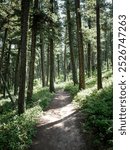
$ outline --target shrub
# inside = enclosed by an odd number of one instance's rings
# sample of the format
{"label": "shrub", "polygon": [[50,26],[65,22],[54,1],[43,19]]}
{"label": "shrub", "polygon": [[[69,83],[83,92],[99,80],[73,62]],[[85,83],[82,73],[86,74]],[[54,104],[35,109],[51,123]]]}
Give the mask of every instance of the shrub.
{"label": "shrub", "polygon": [[[17,150],[23,150],[29,146],[27,145],[30,145],[32,141],[32,137],[35,133],[36,131],[34,127],[35,127],[36,123],[36,116],[39,112],[40,108],[36,107],[34,108],[29,110],[24,114],[20,116],[17,116],[16,113],[14,117],[13,115],[7,122],[7,119],[5,124],[5,122],[1,123],[0,128],[0,150],[8,149]],[[6,116],[8,114],[5,114],[5,118]]]}
{"label": "shrub", "polygon": [[86,96],[86,101],[81,101],[82,103],[81,108],[83,112],[86,116],[85,122],[84,124],[84,128],[87,133],[90,132],[94,135],[94,143],[95,147],[99,147],[102,145],[107,146],[107,148],[112,146],[112,118],[113,120],[112,111],[112,101],[113,97],[112,90],[112,86],[110,86],[102,90],[98,91],[96,91],[89,96]]}
{"label": "shrub", "polygon": [[75,86],[71,83],[70,83],[66,85],[64,90],[69,92],[71,95],[72,96],[74,97],[78,92],[79,90],[78,85],[75,85]]}
{"label": "shrub", "polygon": [[27,101],[27,109],[25,113],[20,116],[17,115],[17,111],[11,109],[11,104],[7,101],[1,101],[1,106],[3,110],[2,114],[0,116],[0,150],[24,150],[28,148],[28,147],[32,142],[32,137],[35,135],[36,131],[37,117],[42,111],[48,105],[52,98],[53,94],[50,93],[47,88],[41,88],[37,87],[34,91],[34,94],[32,100]]}

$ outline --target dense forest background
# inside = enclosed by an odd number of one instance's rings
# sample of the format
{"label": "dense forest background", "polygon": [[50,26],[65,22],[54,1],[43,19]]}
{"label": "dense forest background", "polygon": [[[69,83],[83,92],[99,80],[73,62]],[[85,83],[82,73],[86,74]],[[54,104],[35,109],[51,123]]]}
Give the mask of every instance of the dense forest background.
{"label": "dense forest background", "polygon": [[[1,119],[0,132],[1,132],[0,141],[2,139],[2,143],[0,149],[2,150],[3,147],[1,147],[6,145],[6,139],[9,134],[8,131],[17,125],[20,121],[28,123],[25,125],[30,124],[27,130],[28,135],[32,134],[33,131],[28,131],[30,126],[35,124],[31,117],[26,117],[31,116],[31,113],[34,112],[37,113],[40,110],[35,108],[36,111],[33,109],[31,111],[28,109],[37,104],[35,100],[40,99],[38,96],[42,97],[42,100],[39,102],[42,107],[45,107],[58,89],[63,88],[71,93],[73,97],[76,96],[76,101],[79,101],[81,105],[82,102],[83,110],[87,104],[85,103],[86,96],[92,100],[98,99],[96,96],[99,96],[99,100],[101,97],[108,97],[106,99],[112,99],[112,66],[113,66],[113,22],[112,23],[113,8],[110,0],[0,0],[0,111]],[[111,132],[112,121],[110,121],[112,119],[112,106],[109,101],[108,107],[108,112],[106,112],[106,117],[110,118],[108,122],[102,122],[100,126],[104,125],[107,128],[107,132],[102,130],[106,135],[104,144],[107,141],[108,146],[111,140],[107,134]],[[95,100],[94,102],[96,106],[102,107],[104,112],[107,108],[106,104],[108,101],[104,104],[101,99],[101,104],[96,104]],[[25,139],[24,134],[20,140],[15,133],[12,133],[16,140],[18,138],[18,141],[24,140],[22,141],[24,146],[26,147],[26,144],[23,142]],[[10,147],[14,144],[14,150],[17,144],[14,141],[11,142],[13,143]],[[89,95],[97,92],[98,94],[91,97]],[[98,91],[101,91],[102,96],[100,97]],[[24,124],[20,132],[24,131]],[[14,117],[18,121],[13,122]],[[24,117],[20,118],[22,113]],[[90,118],[90,123],[93,120]],[[105,134],[102,133],[101,137]],[[96,107],[94,108],[96,112]],[[94,112],[89,112],[93,114]],[[19,135],[23,133],[18,133]],[[90,106],[92,106],[89,102]],[[96,141],[100,145],[98,141]],[[101,90],[103,88],[103,91]],[[78,93],[79,95],[76,95]]]}

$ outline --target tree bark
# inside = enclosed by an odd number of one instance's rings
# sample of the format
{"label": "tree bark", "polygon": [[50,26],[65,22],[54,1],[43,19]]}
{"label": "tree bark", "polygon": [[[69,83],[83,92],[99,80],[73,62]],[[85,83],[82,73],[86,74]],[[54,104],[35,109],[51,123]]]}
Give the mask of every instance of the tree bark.
{"label": "tree bark", "polygon": [[100,33],[100,1],[98,0],[96,0],[96,21],[97,35],[97,88],[98,90],[102,88],[102,70],[101,65],[102,67],[101,62],[101,48]]}
{"label": "tree bark", "polygon": [[60,76],[60,63],[59,54],[57,54],[57,67],[58,75],[58,79]]}
{"label": "tree bark", "polygon": [[32,29],[32,33],[31,48],[31,54],[29,68],[29,75],[28,84],[27,95],[27,99],[30,100],[32,99],[33,89],[34,72],[35,61],[36,47],[36,42],[37,28],[37,18],[36,13],[35,15],[37,8],[38,10],[38,0],[35,0],[34,3],[34,13],[33,18]]}
{"label": "tree bark", "polygon": [[[3,69],[3,61],[5,50],[6,40],[7,38],[8,28],[6,28],[4,34],[3,43],[2,50],[0,54],[0,72],[3,72],[2,67]],[[1,77],[0,80],[0,88],[1,92],[3,87],[1,85]],[[4,86],[4,85],[3,84],[3,86]]]}
{"label": "tree bark", "polygon": [[68,29],[69,43],[70,52],[71,62],[72,70],[72,74],[74,85],[77,84],[78,84],[77,73],[75,62],[74,54],[73,43],[72,39],[73,35],[72,30],[72,25],[70,13],[70,0],[67,0],[67,7],[66,5],[67,15]]}
{"label": "tree bark", "polygon": [[8,85],[10,85],[8,83],[9,79],[9,75],[8,77],[9,73],[10,59],[11,46],[11,42],[9,42],[9,47],[5,52],[3,60],[3,66],[2,71],[4,72],[2,72],[4,79],[4,80],[6,83],[6,85],[4,83],[3,90],[3,96],[5,99],[6,95],[6,87],[5,86],[7,86],[7,88],[9,88]]}
{"label": "tree bark", "polygon": [[[49,40],[50,40],[50,87],[49,88],[50,92],[55,92],[54,85],[54,46],[53,37],[51,36]],[[52,36],[54,34],[53,25],[53,23],[50,19],[50,29],[52,33]],[[50,8],[50,12],[53,13],[53,0],[50,0],[51,7]]]}
{"label": "tree bark", "polygon": [[[87,66],[88,70],[88,79],[91,75],[91,41],[89,39],[88,44],[88,54],[87,65],[88,67]],[[89,17],[88,22],[89,29],[91,29],[91,21]]]}
{"label": "tree bark", "polygon": [[41,33],[40,37],[41,49],[41,66],[42,80],[42,87],[46,86],[45,85],[45,64],[44,63],[45,59],[45,55],[44,52],[45,54],[44,49],[44,45],[43,36]]}
{"label": "tree bark", "polygon": [[66,80],[66,45],[65,43],[64,54],[64,83]]}
{"label": "tree bark", "polygon": [[29,11],[29,7],[30,1],[24,0],[22,0],[21,5],[21,37],[20,52],[20,77],[19,88],[18,103],[18,111],[19,115],[23,113],[24,113],[25,109],[24,110],[25,100],[25,87],[26,71],[26,54],[27,38],[28,22]]}
{"label": "tree bark", "polygon": [[84,89],[85,89],[85,82],[84,67],[84,56],[83,41],[82,30],[81,25],[81,21],[80,6],[80,0],[75,0],[76,17],[77,28],[77,32],[78,46],[79,60],[79,90]]}
{"label": "tree bark", "polygon": [[15,74],[15,75],[14,79],[15,77],[14,85],[14,95],[17,95],[18,91],[19,79],[19,74],[20,62],[19,64],[20,60],[20,48],[18,48],[18,52],[16,60]]}
{"label": "tree bark", "polygon": [[48,86],[49,77],[50,71],[49,73],[50,67],[50,56],[49,58],[50,54],[50,48],[48,44],[47,53],[47,65],[46,72],[47,72],[46,85]]}
{"label": "tree bark", "polygon": [[0,60],[0,73],[2,71],[3,59],[4,57],[5,47],[7,36],[8,28],[6,28],[5,31],[4,35],[3,42],[2,50]]}
{"label": "tree bark", "polygon": [[112,32],[110,30],[110,43],[111,55],[111,59],[112,69],[113,71],[113,47],[112,36]]}
{"label": "tree bark", "polygon": [[64,78],[64,83],[66,81],[67,71],[67,64],[66,59],[67,61],[66,56],[66,52],[67,46],[66,42],[67,36],[67,28],[66,26],[65,33],[65,41],[64,54],[64,65],[63,63],[64,71],[63,70]]}

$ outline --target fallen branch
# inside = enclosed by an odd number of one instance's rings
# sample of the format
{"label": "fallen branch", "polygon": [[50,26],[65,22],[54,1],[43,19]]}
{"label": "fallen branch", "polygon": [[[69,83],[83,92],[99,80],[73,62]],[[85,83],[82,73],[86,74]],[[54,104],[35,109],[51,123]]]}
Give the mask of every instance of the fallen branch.
{"label": "fallen branch", "polygon": [[0,75],[0,76],[2,80],[6,90],[11,101],[13,105],[14,107],[15,105],[14,101],[10,93],[6,84],[6,82],[1,72]]}

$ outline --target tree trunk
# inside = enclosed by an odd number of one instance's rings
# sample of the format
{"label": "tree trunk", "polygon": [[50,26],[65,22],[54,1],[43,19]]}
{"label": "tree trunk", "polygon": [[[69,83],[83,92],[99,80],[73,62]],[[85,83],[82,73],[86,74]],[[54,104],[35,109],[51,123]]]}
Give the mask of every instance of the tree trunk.
{"label": "tree trunk", "polygon": [[110,44],[111,54],[111,58],[112,70],[113,68],[113,47],[112,36],[112,32],[110,30]]}
{"label": "tree trunk", "polygon": [[[7,37],[8,28],[6,28],[4,34],[3,43],[2,50],[0,54],[0,72],[3,72],[2,67],[3,69],[3,61],[5,50],[6,41]],[[1,77],[0,79],[0,88],[1,92],[3,87],[4,89],[4,84],[2,88],[1,84],[2,86],[1,81]]]}
{"label": "tree trunk", "polygon": [[28,84],[27,95],[27,99],[30,100],[32,99],[33,89],[34,72],[35,61],[36,47],[36,42],[37,28],[37,18],[36,13],[35,15],[37,8],[38,10],[38,0],[35,0],[34,3],[34,13],[33,18],[32,29],[32,33],[31,48],[31,54],[29,68],[29,75]]}
{"label": "tree trunk", "polygon": [[24,110],[25,100],[25,86],[26,70],[26,54],[27,38],[28,22],[29,11],[29,7],[30,1],[24,0],[22,0],[21,5],[21,37],[20,52],[20,70],[19,89],[18,104],[18,111],[19,115],[23,113],[24,113],[25,109]]}
{"label": "tree trunk", "polygon": [[67,69],[66,55],[67,43],[66,45],[67,33],[67,28],[66,26],[65,37],[65,41],[64,54],[64,64],[63,65],[64,69],[63,74],[64,72],[64,83],[66,81]]}
{"label": "tree trunk", "polygon": [[15,75],[14,79],[15,77],[14,85],[14,95],[17,95],[18,91],[19,79],[19,74],[20,62],[19,64],[20,60],[20,48],[18,48],[18,52],[16,60],[15,74]]}
{"label": "tree trunk", "polygon": [[5,31],[4,35],[3,42],[2,50],[0,60],[0,73],[2,71],[3,59],[4,57],[5,47],[7,36],[8,28],[6,28]]}
{"label": "tree trunk", "polygon": [[77,73],[76,67],[75,64],[74,52],[72,39],[73,35],[72,30],[72,24],[70,14],[70,0],[67,0],[67,7],[66,5],[67,15],[68,29],[69,42],[70,52],[71,61],[72,69],[72,73],[74,85],[77,84],[78,84]]}
{"label": "tree trunk", "polygon": [[66,44],[65,42],[64,55],[64,83],[66,80]]}
{"label": "tree trunk", "polygon": [[47,66],[46,70],[47,74],[46,84],[48,87],[49,76],[50,72],[49,74],[50,66],[50,56],[49,58],[50,54],[50,48],[48,44],[47,53]]}
{"label": "tree trunk", "polygon": [[108,48],[107,35],[107,31],[105,31],[105,61],[107,70],[109,70],[109,66],[108,57]]}
{"label": "tree trunk", "polygon": [[84,67],[84,57],[83,42],[82,30],[81,25],[81,15],[79,9],[80,11],[80,0],[75,0],[76,17],[77,29],[77,33],[78,45],[79,59],[79,90],[84,89],[85,89],[85,82]]}
{"label": "tree trunk", "polygon": [[57,54],[57,67],[58,75],[58,79],[60,76],[60,63],[59,54]]}
{"label": "tree trunk", "polygon": [[[88,79],[91,75],[91,41],[89,39],[88,44],[88,56],[87,54],[88,58],[87,60],[87,64],[88,68],[87,66],[88,70]],[[89,29],[91,29],[91,21],[89,17],[88,22]]]}
{"label": "tree trunk", "polygon": [[96,0],[96,20],[97,34],[97,86],[98,90],[102,88],[102,70],[101,65],[102,67],[101,62],[101,49],[100,34],[100,1],[98,0]]}
{"label": "tree trunk", "polygon": [[7,66],[6,67],[7,71],[5,72],[7,72],[7,76],[8,82],[7,83],[7,87],[10,88],[10,81],[9,83],[10,79],[10,62],[11,52],[11,48],[12,44],[10,40],[9,43],[8,53],[7,60]]}
{"label": "tree trunk", "polygon": [[[55,92],[54,85],[54,48],[53,37],[51,36],[49,40],[50,40],[50,89],[49,87],[50,92]],[[53,23],[50,19],[50,29],[52,32],[52,36],[54,34],[53,25]],[[53,0],[50,0],[51,7],[50,8],[50,12],[53,13]]]}
{"label": "tree trunk", "polygon": [[45,55],[44,52],[45,54],[44,49],[44,45],[43,36],[41,33],[40,37],[41,49],[41,66],[42,80],[42,87],[46,86],[45,85],[45,64],[44,63],[45,59]]}
{"label": "tree trunk", "polygon": [[[7,88],[10,88],[8,87],[9,83],[8,85],[9,78],[8,74],[9,76],[9,72],[10,58],[11,46],[11,42],[9,42],[9,47],[6,51],[4,55],[3,62],[3,67],[2,71],[3,69],[3,74],[4,80],[6,83]],[[3,90],[3,96],[5,99],[6,95],[6,88],[4,83]],[[7,82],[7,80],[8,80],[8,81]]]}

